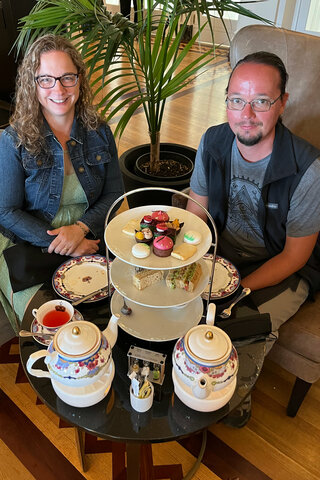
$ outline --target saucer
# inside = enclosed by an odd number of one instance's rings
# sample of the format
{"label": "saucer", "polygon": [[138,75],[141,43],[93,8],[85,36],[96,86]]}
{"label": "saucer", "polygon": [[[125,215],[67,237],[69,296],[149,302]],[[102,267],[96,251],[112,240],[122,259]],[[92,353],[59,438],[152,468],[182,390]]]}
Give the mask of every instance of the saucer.
{"label": "saucer", "polygon": [[[40,335],[47,332],[51,333],[53,331],[50,331],[44,327],[41,326],[38,322],[36,318],[33,319],[30,330],[35,334],[33,337],[37,342],[45,346],[49,346],[51,342],[53,337],[51,336],[46,336]],[[76,309],[74,309],[74,315],[71,320],[72,321],[83,321],[84,319],[81,313]],[[58,329],[58,328],[53,332],[55,333]]]}

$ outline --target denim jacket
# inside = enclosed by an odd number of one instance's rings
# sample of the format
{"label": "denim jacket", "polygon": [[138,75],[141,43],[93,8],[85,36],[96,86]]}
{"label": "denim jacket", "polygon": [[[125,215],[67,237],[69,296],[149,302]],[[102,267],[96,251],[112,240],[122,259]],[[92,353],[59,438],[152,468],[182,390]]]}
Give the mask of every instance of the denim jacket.
{"label": "denim jacket", "polygon": [[[48,247],[54,238],[45,232],[51,228],[51,223],[59,208],[64,178],[63,151],[62,147],[46,122],[44,133],[46,144],[45,148],[39,155],[32,155],[22,146],[17,147],[17,136],[12,127],[8,127],[2,134],[0,138],[0,231],[14,242],[25,241],[37,246]],[[111,130],[106,124],[102,124],[97,130],[87,130],[76,117],[73,123],[70,139],[67,143],[68,152],[75,172],[85,193],[87,200],[87,207],[80,220],[90,228],[91,238],[103,238],[104,221],[109,208],[118,197],[123,194],[123,186],[115,142]]]}

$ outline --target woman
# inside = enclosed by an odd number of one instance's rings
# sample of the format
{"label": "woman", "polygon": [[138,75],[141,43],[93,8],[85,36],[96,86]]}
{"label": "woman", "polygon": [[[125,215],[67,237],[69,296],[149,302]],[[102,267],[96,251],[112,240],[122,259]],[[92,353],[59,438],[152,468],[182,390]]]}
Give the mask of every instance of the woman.
{"label": "woman", "polygon": [[16,243],[23,241],[47,250],[51,254],[67,255],[72,257],[103,252],[103,240],[104,220],[109,207],[124,192],[115,143],[110,129],[99,117],[91,103],[92,99],[84,63],[78,51],[64,38],[49,34],[37,39],[27,52],[18,71],[16,90],[15,110],[8,127],[0,137],[0,244],[0,297],[10,322],[15,328],[15,313],[21,322],[26,303],[40,286],[13,294],[2,251]]}

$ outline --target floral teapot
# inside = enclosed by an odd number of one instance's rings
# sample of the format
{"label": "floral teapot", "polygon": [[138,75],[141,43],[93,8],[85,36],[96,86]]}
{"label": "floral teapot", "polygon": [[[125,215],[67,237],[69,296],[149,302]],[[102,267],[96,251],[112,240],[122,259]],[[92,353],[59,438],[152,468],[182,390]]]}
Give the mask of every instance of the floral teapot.
{"label": "floral teapot", "polygon": [[215,304],[211,303],[208,309],[206,324],[196,326],[190,329],[183,338],[179,339],[175,346],[172,359],[173,365],[173,370],[172,374],[175,392],[182,402],[191,408],[201,411],[212,411],[222,407],[229,401],[233,394],[236,386],[238,366],[238,358],[236,350],[233,346],[229,337],[224,331],[217,327],[213,326],[215,315]]}
{"label": "floral teapot", "polygon": [[[88,406],[98,402],[108,393],[114,374],[114,364],[112,358],[111,350],[117,340],[117,329],[118,315],[112,315],[107,328],[102,333],[97,326],[87,321],[80,321],[70,322],[59,329],[50,344],[47,350],[42,350],[32,353],[29,358],[26,366],[29,373],[37,377],[46,377],[51,379],[53,387],[59,397],[67,403],[76,406]],[[44,356],[48,371],[33,368],[33,364]]]}

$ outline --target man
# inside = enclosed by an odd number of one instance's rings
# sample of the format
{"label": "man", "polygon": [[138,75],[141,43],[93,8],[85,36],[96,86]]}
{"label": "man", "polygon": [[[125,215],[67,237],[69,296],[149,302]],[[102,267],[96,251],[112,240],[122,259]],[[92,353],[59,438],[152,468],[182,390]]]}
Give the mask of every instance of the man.
{"label": "man", "polygon": [[[320,288],[320,245],[317,241],[320,228],[320,152],[307,142],[295,136],[282,124],[281,117],[289,96],[285,90],[288,76],[284,65],[280,58],[271,53],[258,52],[241,59],[230,74],[226,102],[228,123],[209,128],[202,139],[197,153],[195,167],[190,184],[190,196],[207,208],[215,220],[219,235],[218,241],[219,253],[234,263],[240,270],[243,287],[249,287],[252,291],[251,297],[260,313],[270,313],[273,332],[277,333],[278,328],[296,312],[309,295]],[[206,220],[206,214],[190,199],[186,208]],[[248,411],[241,419],[243,424],[251,417]]]}

